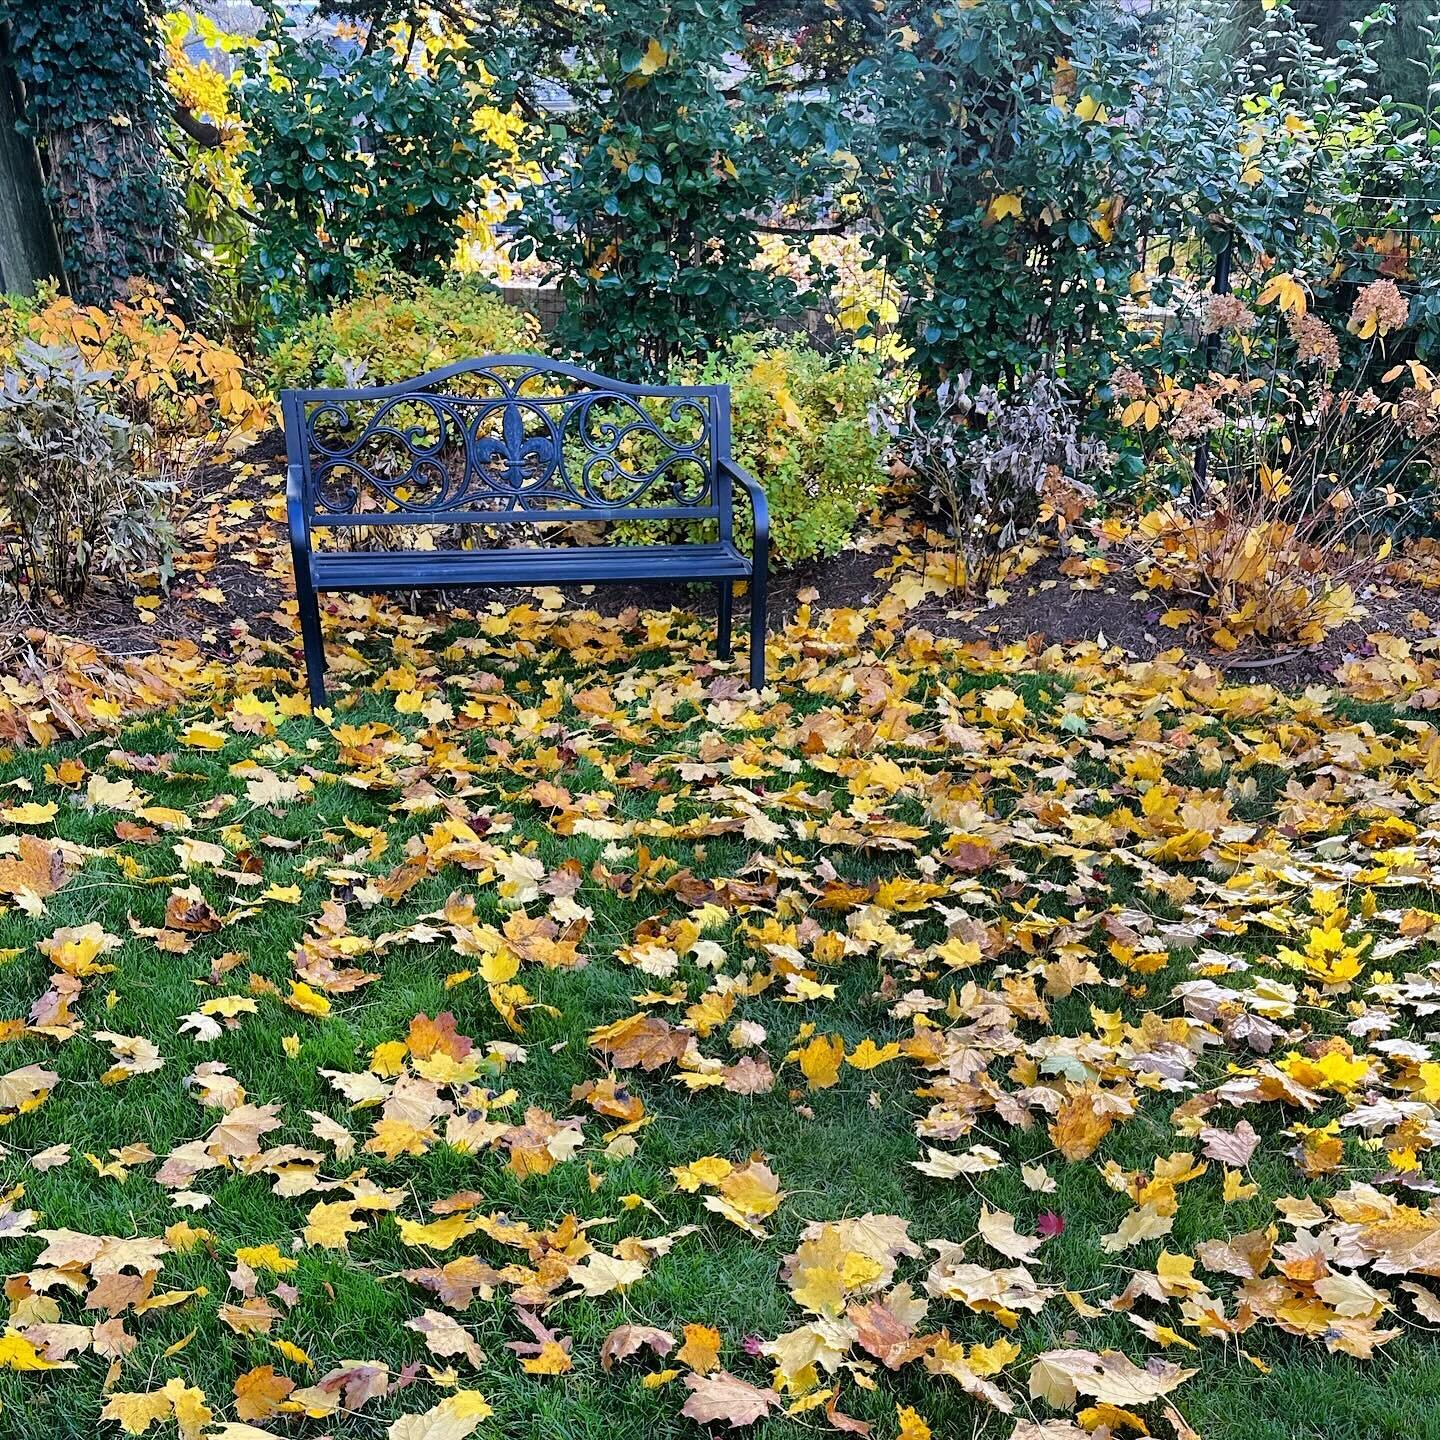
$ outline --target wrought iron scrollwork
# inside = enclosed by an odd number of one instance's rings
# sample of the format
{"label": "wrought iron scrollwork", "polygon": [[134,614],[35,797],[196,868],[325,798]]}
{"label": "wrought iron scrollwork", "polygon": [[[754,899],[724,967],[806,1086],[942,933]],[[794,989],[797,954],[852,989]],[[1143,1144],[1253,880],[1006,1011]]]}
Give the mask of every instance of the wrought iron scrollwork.
{"label": "wrought iron scrollwork", "polygon": [[[347,515],[379,509],[423,519],[457,511],[481,511],[499,518],[543,518],[546,511],[583,509],[616,516],[631,508],[701,508],[714,503],[712,402],[710,396],[606,389],[602,378],[564,366],[478,364],[440,372],[396,393],[350,392],[318,400],[304,412],[316,515]],[[569,393],[544,393],[557,377],[573,382]]]}
{"label": "wrought iron scrollwork", "polygon": [[[347,514],[375,506],[420,512],[454,510],[465,487],[464,466],[457,468],[452,457],[465,449],[465,418],[455,399],[418,392],[384,401],[363,421],[355,401],[326,401],[314,407],[306,417],[311,450],[311,471],[317,510],[327,514]],[[408,419],[410,423],[392,424],[392,417]],[[417,419],[417,412],[428,414],[429,421]]]}
{"label": "wrought iron scrollwork", "polygon": [[[588,507],[621,508],[636,506],[656,489],[669,481],[669,503],[679,507],[707,504],[711,487],[709,462],[710,428],[708,407],[692,397],[674,398],[665,409],[668,420],[681,432],[697,436],[687,443],[661,427],[633,397],[591,393],[572,400],[566,419],[579,441],[583,456],[576,475],[567,474],[567,490]],[[650,466],[625,466],[626,446],[643,451],[648,443],[662,452]]]}

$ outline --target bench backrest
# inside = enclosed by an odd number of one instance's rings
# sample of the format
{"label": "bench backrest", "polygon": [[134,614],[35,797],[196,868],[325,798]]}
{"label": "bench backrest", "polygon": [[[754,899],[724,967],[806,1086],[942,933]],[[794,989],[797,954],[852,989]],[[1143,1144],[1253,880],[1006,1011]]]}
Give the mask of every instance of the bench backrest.
{"label": "bench backrest", "polygon": [[286,390],[281,394],[291,473],[299,469],[307,523],[320,527],[556,521],[716,518],[727,541],[732,521],[729,472],[718,462],[730,454],[729,386],[633,385],[538,356],[507,355],[460,362],[398,384],[370,388]]}

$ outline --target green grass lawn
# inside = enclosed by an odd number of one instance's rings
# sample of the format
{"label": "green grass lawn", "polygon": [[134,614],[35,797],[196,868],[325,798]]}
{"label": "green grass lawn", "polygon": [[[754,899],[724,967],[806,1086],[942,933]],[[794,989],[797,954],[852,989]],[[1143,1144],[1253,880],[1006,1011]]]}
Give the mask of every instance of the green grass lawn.
{"label": "green grass lawn", "polygon": [[[1276,943],[1302,944],[1318,875],[1347,864],[1344,898],[1359,931],[1396,934],[1395,914],[1430,907],[1428,841],[1366,884],[1362,866],[1384,847],[1356,837],[1387,814],[1422,824],[1434,795],[1420,735],[1372,706],[1363,716],[1278,697],[1252,714],[1206,705],[1182,685],[1145,687],[1136,677],[1002,672],[917,651],[890,655],[890,671],[861,657],[796,659],[793,683],[756,709],[716,691],[685,655],[652,649],[605,669],[541,633],[530,658],[506,672],[504,633],[463,646],[420,688],[430,719],[386,689],[357,692],[330,723],[232,699],[0,764],[0,807],[54,801],[53,821],[0,826],[75,850],[74,874],[43,902],[0,912],[0,1018],[10,1018],[0,1071],[39,1064],[59,1074],[44,1103],[6,1125],[5,1185],[37,1229],[159,1237],[179,1220],[206,1232],[191,1248],[165,1256],[155,1290],[203,1290],[173,1306],[116,1312],[134,1349],[72,1355],[75,1368],[0,1372],[0,1436],[120,1434],[99,1417],[109,1392],[145,1393],[171,1378],[203,1390],[217,1429],[236,1417],[239,1376],[270,1364],[301,1388],[351,1361],[414,1378],[390,1395],[324,1419],[281,1413],[251,1423],[293,1437],[383,1435],[396,1416],[426,1411],[459,1381],[493,1407],[476,1433],[614,1440],[700,1433],[683,1414],[685,1366],[644,1350],[605,1372],[599,1348],[617,1325],[712,1326],[722,1335],[720,1365],[754,1384],[769,1383],[759,1346],[811,1319],[780,1270],[809,1223],[867,1214],[902,1216],[919,1245],[944,1238],[985,1267],[1011,1266],[975,1237],[982,1202],[1033,1234],[1042,1211],[1065,1220],[1028,1267],[1051,1294],[1009,1329],[994,1315],[931,1297],[921,1331],[970,1346],[1010,1338],[1020,1355],[997,1377],[1015,1410],[1004,1416],[917,1361],[890,1371],[858,1349],[823,1384],[881,1440],[897,1434],[897,1404],[922,1414],[936,1437],[1009,1436],[1025,1420],[1065,1416],[1028,1396],[1033,1357],[1050,1349],[1122,1350],[1142,1364],[1162,1348],[1108,1303],[1161,1253],[1279,1223],[1273,1202],[1282,1195],[1325,1200],[1356,1180],[1373,1182],[1423,1211],[1429,1193],[1396,1190],[1386,1150],[1343,1133],[1344,1161],[1326,1173],[1304,1174],[1291,1155],[1293,1122],[1322,1125],[1361,1102],[1332,1093],[1314,1116],[1270,1102],[1212,1111],[1205,1123],[1248,1119],[1262,1137],[1244,1176],[1254,1198],[1223,1203],[1221,1165],[1181,1187],[1165,1237],[1109,1254],[1098,1243],[1133,1208],[1101,1166],[1144,1173],[1173,1152],[1198,1150],[1171,1112],[1258,1057],[1219,1043],[1171,1092],[1141,1087],[1138,1114],[1110,1131],[1091,1157],[1067,1163],[1038,1112],[1026,1128],[984,1111],[947,1152],[990,1145],[1000,1168],[951,1180],[931,1179],[917,1160],[928,1076],[903,1057],[810,1091],[798,1064],[785,1061],[803,1027],[839,1037],[901,1042],[915,1032],[892,1012],[912,987],[943,1003],[968,982],[998,989],[1064,957],[1016,935],[1023,909],[1072,921],[1062,943],[1103,975],[1048,1001],[1048,1020],[1019,1020],[1023,1053],[1056,1037],[1099,1037],[1104,1012],[1180,1016],[1199,949],[1250,957],[1241,988],[1262,975],[1303,989],[1272,1059],[1365,1013],[1370,970],[1424,971],[1434,962],[1429,936],[1371,966],[1344,992],[1304,994],[1305,976],[1273,968]],[[1168,1397],[1205,1440],[1440,1436],[1440,1351],[1397,1276],[1366,1274],[1388,1296],[1379,1328],[1402,1331],[1367,1361],[1262,1320],[1228,1343],[1144,1297],[1134,1311],[1195,1345],[1163,1357],[1198,1371]],[[315,1203],[349,1193],[324,1186],[359,1172],[399,1197],[398,1216],[423,1221],[434,1202],[473,1191],[473,1213],[523,1222],[535,1233],[587,1221],[589,1243],[609,1253],[624,1239],[684,1232],[624,1291],[589,1298],[561,1283],[543,1321],[572,1342],[570,1373],[532,1375],[506,1343],[532,1337],[516,1315],[511,1281],[455,1313],[487,1357],[479,1368],[428,1353],[415,1316],[443,1306],[397,1273],[471,1254],[498,1268],[539,1263],[478,1233],[437,1254],[404,1243],[394,1214],[361,1214],[347,1250],[304,1244]],[[501,1149],[344,1158],[312,1134],[312,1111],[348,1129],[362,1148],[378,1110],[352,1110],[322,1071],[362,1072],[418,1016],[448,1011],[482,1055],[497,1043],[524,1047],[480,1082],[517,1098],[495,1109],[517,1126],[529,1107],[583,1121],[584,1145],[548,1173],[519,1178]],[[326,1016],[286,1004],[296,952],[329,901],[345,905],[348,935],[370,939],[407,930],[456,895],[474,901],[475,924],[547,916],[562,892],[591,915],[575,970],[525,963],[515,979],[529,993],[514,1033],[449,935],[407,939],[335,961],[381,977],[330,997]],[[620,1081],[645,1104],[633,1146],[606,1143],[618,1121],[596,1115],[574,1092],[606,1076],[588,1033],[647,1007],[673,1025],[722,977],[773,977],[697,1043],[706,1056],[733,1063],[727,1032],[740,1019],[764,1027],[769,1093],[691,1089],[666,1065]],[[1081,851],[1009,840],[976,872],[946,869],[946,842],[962,813],[989,817],[999,835],[1057,799],[1094,818],[1141,804],[1159,783],[1181,799],[1229,792],[1227,824],[1257,827],[1246,839],[1212,834],[1191,857],[1138,862],[1125,836]],[[211,1198],[194,1212],[155,1180],[165,1156],[205,1138],[224,1113],[201,1104],[196,1066],[222,1064],[251,1104],[279,1107],[265,1147],[290,1145],[323,1157],[283,1195],[265,1165],[203,1169],[187,1188]],[[379,885],[448,818],[467,821],[487,844],[570,877],[516,906],[492,865],[439,863],[396,899]],[[747,1234],[677,1187],[670,1170],[704,1156],[763,1157],[781,1183],[764,1237]],[[96,923],[121,943],[84,979],[71,1038],[58,1040],[25,1027],[55,970],[37,944],[60,928]],[[876,915],[902,936],[909,956],[861,944],[840,960],[812,961],[816,934],[846,931],[858,908],[821,903],[829,877],[872,898],[876,882],[936,880],[947,894]],[[31,1271],[43,1242],[33,1232],[0,1239],[13,1325],[95,1325],[83,1274],[76,1286]],[[722,947],[681,956],[657,979],[618,959],[640,929],[683,919],[703,881],[774,885],[748,901],[724,898],[703,936]],[[237,1250],[270,1244],[297,1263],[267,1334],[240,1335],[221,1318]],[[1153,974],[1124,969],[1108,952],[1105,914],[1194,930]],[[1228,905],[1214,886],[1273,841],[1273,901]],[[979,921],[996,937],[981,964],[950,974],[929,956],[948,928]],[[166,949],[172,892],[193,886],[224,923]],[[1310,833],[1276,827],[1289,785],[1316,786],[1339,819]],[[829,814],[917,831],[891,849],[836,843],[819,835]],[[105,1085],[113,1048],[96,1031],[146,1038],[164,1063]],[[179,1023],[217,996],[249,997],[255,1007],[200,1041]],[[829,1430],[825,1409],[776,1410],[745,1433],[770,1439]],[[91,776],[136,784],[151,818],[127,804],[91,803]],[[1394,1004],[1384,1035],[1423,1044],[1435,1028]],[[1377,1057],[1374,1094],[1406,1094],[1410,1073]],[[224,862],[180,865],[181,837],[223,847]],[[901,1259],[897,1275],[921,1292],[932,1254]],[[1022,1183],[1021,1165],[1045,1164],[1057,1187],[1039,1195]],[[785,975],[798,969],[834,995],[786,994]],[[114,1151],[145,1144],[124,1177],[100,1173]],[[1236,1280],[1196,1268],[1233,1315]],[[1156,1435],[1180,1434],[1161,1403],[1140,1408]],[[42,1172],[29,1163],[63,1142],[70,1161]],[[1156,877],[1190,877],[1194,897],[1165,894]],[[763,948],[788,927],[794,965]],[[1022,1086],[999,1060],[988,1073],[1004,1090]],[[378,671],[416,655],[367,651]],[[1437,1172],[1422,1139],[1412,1178]],[[668,1365],[682,1373],[658,1386],[643,1381]]]}

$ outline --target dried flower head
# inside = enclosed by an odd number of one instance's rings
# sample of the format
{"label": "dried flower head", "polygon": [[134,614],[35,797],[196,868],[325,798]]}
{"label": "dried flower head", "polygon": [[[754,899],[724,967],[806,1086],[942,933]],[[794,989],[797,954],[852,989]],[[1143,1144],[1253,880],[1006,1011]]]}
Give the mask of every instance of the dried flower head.
{"label": "dried flower head", "polygon": [[1237,335],[1248,333],[1255,328],[1257,321],[1255,314],[1236,295],[1223,293],[1211,295],[1206,304],[1203,320],[1203,332],[1208,335],[1228,332]]}
{"label": "dried flower head", "polygon": [[1207,386],[1198,386],[1184,400],[1173,414],[1168,427],[1168,433],[1174,441],[1183,443],[1192,441],[1220,427],[1225,418],[1217,406],[1213,392]]}
{"label": "dried flower head", "polygon": [[1298,360],[1302,363],[1311,363],[1326,371],[1339,369],[1341,361],[1338,339],[1329,325],[1314,313],[1308,311],[1304,314],[1288,313],[1287,320],[1289,331],[1297,346]]}
{"label": "dried flower head", "polygon": [[1111,374],[1110,385],[1116,398],[1128,401],[1143,398],[1147,392],[1145,381],[1138,372],[1127,366],[1120,366]]}
{"label": "dried flower head", "polygon": [[1396,409],[1397,418],[1408,437],[1420,441],[1430,441],[1440,434],[1440,395],[1434,390],[1424,390],[1411,386],[1405,388],[1400,397]]}
{"label": "dried flower head", "polygon": [[1363,340],[1377,335],[1383,337],[1405,325],[1409,317],[1409,305],[1393,281],[1383,279],[1375,281],[1363,288],[1357,297],[1351,313],[1348,328]]}

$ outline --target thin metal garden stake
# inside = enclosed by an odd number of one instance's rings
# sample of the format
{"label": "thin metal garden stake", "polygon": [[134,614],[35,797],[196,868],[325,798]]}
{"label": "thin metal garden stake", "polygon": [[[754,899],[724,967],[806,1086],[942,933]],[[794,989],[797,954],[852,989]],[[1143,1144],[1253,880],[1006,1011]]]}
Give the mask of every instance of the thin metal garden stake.
{"label": "thin metal garden stake", "polygon": [[[1233,237],[1228,236],[1217,253],[1213,292],[1218,295],[1230,293]],[[1206,489],[1210,454],[1209,436],[1207,432],[1199,439],[1192,480],[1192,501],[1203,494]],[[1217,329],[1206,336],[1204,348],[1206,376],[1214,371],[1219,359],[1220,337]]]}

